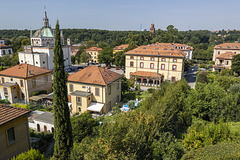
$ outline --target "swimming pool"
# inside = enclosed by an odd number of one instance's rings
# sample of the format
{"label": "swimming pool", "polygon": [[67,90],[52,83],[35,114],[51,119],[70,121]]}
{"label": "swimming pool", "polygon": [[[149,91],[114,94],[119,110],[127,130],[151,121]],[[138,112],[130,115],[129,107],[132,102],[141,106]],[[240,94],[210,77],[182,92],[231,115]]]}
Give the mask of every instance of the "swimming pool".
{"label": "swimming pool", "polygon": [[[129,109],[129,103],[132,102],[132,101],[129,101],[128,103],[123,106],[123,110],[126,111],[130,110]],[[139,102],[140,101],[133,101],[134,102],[134,108],[137,108],[137,106]]]}

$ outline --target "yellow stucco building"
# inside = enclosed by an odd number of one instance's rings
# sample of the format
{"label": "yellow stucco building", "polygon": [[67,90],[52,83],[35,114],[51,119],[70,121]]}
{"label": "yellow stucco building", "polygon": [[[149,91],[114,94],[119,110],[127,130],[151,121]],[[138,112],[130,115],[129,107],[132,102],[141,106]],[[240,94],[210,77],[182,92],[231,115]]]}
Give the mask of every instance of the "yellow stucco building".
{"label": "yellow stucco building", "polygon": [[21,101],[25,102],[29,102],[29,97],[33,95],[31,94],[37,91],[44,90],[46,90],[49,94],[52,90],[52,72],[53,71],[28,64],[20,64],[2,71],[0,71],[0,93],[1,99],[5,99],[9,101],[11,103],[21,102]]}
{"label": "yellow stucco building", "polygon": [[125,73],[127,78],[133,78],[133,77],[137,78],[137,82],[141,85],[150,86],[154,86],[158,85],[163,81],[168,80],[172,82],[179,80],[181,80],[183,72],[184,72],[184,61],[186,53],[182,51],[171,46],[159,46],[152,44],[154,45],[151,45],[141,46],[135,49],[129,51],[125,53],[126,57],[126,61],[125,66],[126,70]]}
{"label": "yellow stucco building", "polygon": [[28,114],[31,111],[20,108],[9,106],[4,105],[0,105],[0,155],[0,159],[2,160],[6,160],[12,158],[12,157],[30,149],[29,129],[28,124]]}
{"label": "yellow stucco building", "polygon": [[98,55],[102,54],[99,52],[103,49],[101,48],[95,47],[91,47],[87,49],[86,50],[86,54],[87,52],[90,56],[90,62],[93,63],[99,63],[98,60]]}
{"label": "yellow stucco building", "polygon": [[231,69],[232,61],[233,58],[236,54],[232,52],[227,52],[217,55],[216,56],[215,61],[215,65],[213,65],[213,71],[219,71],[219,72],[223,69]]}
{"label": "yellow stucco building", "polygon": [[122,75],[100,67],[96,66],[89,66],[80,71],[77,72],[69,76],[67,84],[68,90],[68,98],[72,105],[70,111],[74,114],[79,113],[83,113],[87,111],[90,112],[94,112],[102,114],[102,113],[106,113],[111,110],[113,106],[115,106],[117,102],[120,102],[121,98],[121,79]]}
{"label": "yellow stucco building", "polygon": [[231,52],[235,54],[240,54],[240,43],[222,43],[224,44],[216,45],[214,48],[213,59],[211,60],[215,61],[215,65],[216,63],[216,59],[217,55],[220,55],[227,52]]}
{"label": "yellow stucco building", "polygon": [[122,45],[114,47],[113,50],[113,55],[117,52],[123,51],[130,46],[127,44],[122,44]]}

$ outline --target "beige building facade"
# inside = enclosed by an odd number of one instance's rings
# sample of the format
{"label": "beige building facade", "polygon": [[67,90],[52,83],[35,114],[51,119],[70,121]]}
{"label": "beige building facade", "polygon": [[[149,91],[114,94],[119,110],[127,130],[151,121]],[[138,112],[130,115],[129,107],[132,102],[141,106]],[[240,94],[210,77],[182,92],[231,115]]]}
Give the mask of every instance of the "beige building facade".
{"label": "beige building facade", "polygon": [[235,54],[240,54],[240,43],[222,43],[224,44],[216,45],[214,48],[213,58],[212,60],[216,62],[216,59],[217,55],[220,55],[227,52],[231,52]]}
{"label": "beige building facade", "polygon": [[138,78],[137,79],[137,83],[148,86],[155,86],[159,85],[162,81],[164,81],[168,80],[172,82],[176,81],[181,80],[183,72],[184,72],[184,65],[185,53],[179,50],[175,49],[171,47],[152,46],[148,45],[150,46],[141,46],[126,53],[125,52],[126,57],[126,61],[125,66],[126,70],[125,72],[126,76],[128,79],[132,77]]}
{"label": "beige building facade", "polygon": [[1,99],[5,99],[9,101],[10,103],[23,102],[29,102],[29,98],[31,97],[33,93],[42,90],[46,90],[48,94],[49,93],[52,92],[52,71],[31,65],[27,64],[21,64],[16,66],[15,66],[0,72],[0,91]]}
{"label": "beige building facade", "polygon": [[214,66],[213,64],[213,71],[219,71],[219,72],[223,69],[231,69],[232,64],[232,60],[233,58],[236,54],[232,52],[226,52],[218,55],[216,55],[215,64]]}
{"label": "beige building facade", "polygon": [[98,57],[101,53],[99,52],[103,49],[101,48],[96,47],[92,47],[87,49],[86,50],[86,54],[87,52],[90,56],[90,62],[93,63],[99,63],[98,58]]}
{"label": "beige building facade", "polygon": [[0,107],[1,112],[0,113],[1,120],[0,118],[0,143],[1,141],[0,150],[0,159],[2,160],[6,160],[12,158],[12,157],[30,149],[29,129],[28,124],[28,114],[30,111],[23,109],[10,106],[6,106],[2,105]]}
{"label": "beige building facade", "polygon": [[105,69],[100,67],[94,66],[89,66],[80,71],[77,72],[69,76],[67,84],[68,90],[68,96],[69,100],[72,104],[70,111],[74,114],[88,112],[100,113],[101,114],[109,112],[121,99],[121,79],[122,75]]}

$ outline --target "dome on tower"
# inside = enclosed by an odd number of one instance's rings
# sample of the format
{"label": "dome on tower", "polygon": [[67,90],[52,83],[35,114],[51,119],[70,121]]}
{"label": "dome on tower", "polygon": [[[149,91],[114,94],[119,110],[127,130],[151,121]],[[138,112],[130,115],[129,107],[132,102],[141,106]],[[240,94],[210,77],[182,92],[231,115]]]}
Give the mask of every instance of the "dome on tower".
{"label": "dome on tower", "polygon": [[37,38],[35,37],[54,37],[53,31],[54,30],[49,27],[46,28],[44,27],[40,29],[35,32],[33,36],[33,37]]}

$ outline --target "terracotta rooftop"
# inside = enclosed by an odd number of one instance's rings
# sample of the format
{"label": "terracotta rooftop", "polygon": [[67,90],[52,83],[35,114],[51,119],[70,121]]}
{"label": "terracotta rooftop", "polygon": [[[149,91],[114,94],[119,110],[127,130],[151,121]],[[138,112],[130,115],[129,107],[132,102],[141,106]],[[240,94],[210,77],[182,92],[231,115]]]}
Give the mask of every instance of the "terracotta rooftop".
{"label": "terracotta rooftop", "polygon": [[240,50],[240,43],[222,43],[224,44],[217,45],[213,48],[215,49],[225,49],[236,50]]}
{"label": "terracotta rooftop", "polygon": [[145,46],[141,46],[132,50],[129,51],[124,54],[129,55],[145,55],[150,56],[171,57],[175,57],[184,58],[186,55],[187,54],[178,49],[173,48],[172,46],[163,46],[165,47],[158,45],[160,46],[152,45],[147,45]]}
{"label": "terracotta rooftop", "polygon": [[[157,77],[157,72],[156,74],[156,72],[150,72],[142,71],[138,71],[131,74],[131,75],[135,76],[148,77]],[[163,76],[160,74],[158,74],[159,76]]]}
{"label": "terracotta rooftop", "polygon": [[234,55],[237,55],[235,53],[231,52],[226,52],[221,54],[220,54],[215,57],[218,59],[227,59],[231,60],[232,59]]}
{"label": "terracotta rooftop", "polygon": [[122,44],[122,45],[114,47],[114,50],[123,50],[127,48],[128,48],[129,45],[127,44]]}
{"label": "terracotta rooftop", "polygon": [[31,112],[32,111],[24,109],[11,106],[6,105],[2,105],[1,103],[0,108],[0,126],[11,121],[16,119],[27,114]]}
{"label": "terracotta rooftop", "polygon": [[193,47],[192,46],[188,46],[187,44],[173,43],[162,43],[156,42],[155,44],[151,44],[153,45],[167,47],[165,46],[171,47],[171,46],[177,49],[184,50],[193,50]]}
{"label": "terracotta rooftop", "polygon": [[73,74],[68,77],[68,81],[75,82],[77,82],[91,84],[101,85],[105,85],[109,84],[122,77],[122,75],[106,69],[96,66],[89,66]]}
{"label": "terracotta rooftop", "polygon": [[6,69],[2,71],[0,71],[0,76],[5,76],[21,78],[28,78],[33,77],[44,74],[49,73],[53,72],[52,71],[47,69],[42,68],[28,64],[21,64],[17,65],[13,67]]}
{"label": "terracotta rooftop", "polygon": [[88,51],[101,51],[103,49],[101,48],[95,47],[91,47],[85,50]]}

